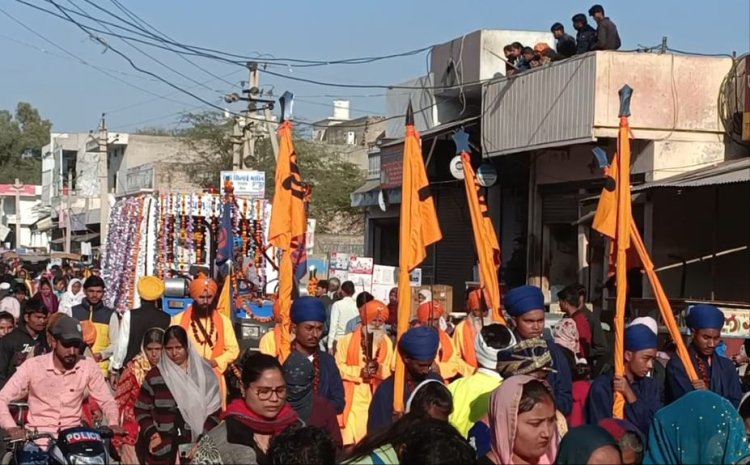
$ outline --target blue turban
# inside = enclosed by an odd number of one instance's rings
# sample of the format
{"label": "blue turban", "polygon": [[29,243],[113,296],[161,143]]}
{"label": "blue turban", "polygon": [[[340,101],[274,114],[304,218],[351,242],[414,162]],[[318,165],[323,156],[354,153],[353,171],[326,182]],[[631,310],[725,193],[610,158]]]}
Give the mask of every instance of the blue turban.
{"label": "blue turban", "polygon": [[716,329],[720,330],[723,328],[725,319],[724,314],[715,306],[707,304],[699,304],[690,307],[687,314],[686,319],[687,326],[693,330],[708,329]]}
{"label": "blue turban", "polygon": [[399,341],[399,348],[404,356],[422,361],[434,360],[437,354],[439,343],[439,336],[437,330],[429,326],[418,326],[410,329],[402,335]]}
{"label": "blue turban", "polygon": [[294,324],[310,321],[325,323],[327,317],[325,306],[318,298],[307,296],[296,298],[294,301],[291,308],[291,319]]}
{"label": "blue turban", "polygon": [[649,327],[644,324],[634,324],[627,327],[625,331],[625,340],[624,344],[625,350],[634,352],[647,349],[657,349],[657,335]]}
{"label": "blue turban", "polygon": [[544,311],[544,297],[540,288],[533,286],[519,286],[507,292],[504,299],[504,307],[508,314],[513,317],[517,317],[533,310],[540,310]]}

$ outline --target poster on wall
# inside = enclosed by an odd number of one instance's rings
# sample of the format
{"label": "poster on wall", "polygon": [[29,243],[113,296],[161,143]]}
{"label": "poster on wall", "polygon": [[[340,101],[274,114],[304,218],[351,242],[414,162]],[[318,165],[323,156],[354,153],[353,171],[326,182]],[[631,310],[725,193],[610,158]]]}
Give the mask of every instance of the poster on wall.
{"label": "poster on wall", "polygon": [[349,271],[349,262],[350,258],[349,254],[339,253],[335,252],[330,254],[330,266],[331,270],[338,270]]}
{"label": "poster on wall", "polygon": [[363,257],[351,256],[349,260],[349,265],[348,270],[350,274],[355,274],[372,275],[373,273],[374,262],[373,258]]}

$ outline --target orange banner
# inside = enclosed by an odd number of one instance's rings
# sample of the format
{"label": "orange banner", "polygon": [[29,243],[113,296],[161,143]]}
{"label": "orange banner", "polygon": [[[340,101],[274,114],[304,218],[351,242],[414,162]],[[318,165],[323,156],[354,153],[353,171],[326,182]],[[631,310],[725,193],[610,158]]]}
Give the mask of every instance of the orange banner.
{"label": "orange banner", "polygon": [[478,182],[471,163],[470,155],[463,151],[461,155],[467,198],[470,212],[475,245],[478,257],[481,288],[483,289],[483,295],[487,305],[492,311],[493,320],[505,324],[506,323],[501,307],[501,300],[498,273],[501,264],[500,255],[500,248],[497,236],[489,214],[485,197],[483,193],[483,189]]}
{"label": "orange banner", "polygon": [[279,141],[279,149],[275,177],[275,187],[269,231],[269,243],[279,249],[283,250],[283,256],[279,269],[279,302],[281,333],[281,346],[279,350],[282,363],[291,351],[291,309],[292,293],[294,286],[294,276],[292,260],[293,247],[295,243],[304,243],[307,227],[307,221],[305,209],[305,200],[306,190],[302,181],[292,137],[292,126],[290,121],[284,121],[278,129]]}
{"label": "orange banner", "polygon": [[[413,117],[410,104],[407,114],[406,135],[404,145],[402,195],[400,214],[399,268],[397,332],[398,339],[407,331],[411,314],[411,291],[409,273],[426,258],[428,246],[442,239],[442,233],[440,229],[433,199],[429,186],[422,155],[420,136],[413,124]],[[401,414],[404,410],[405,367],[399,353],[396,362],[394,396],[394,411]]]}

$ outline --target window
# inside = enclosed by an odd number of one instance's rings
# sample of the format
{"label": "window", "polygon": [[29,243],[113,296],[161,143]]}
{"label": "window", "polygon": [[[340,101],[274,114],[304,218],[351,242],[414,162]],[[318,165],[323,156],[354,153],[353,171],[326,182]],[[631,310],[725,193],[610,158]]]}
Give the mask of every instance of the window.
{"label": "window", "polygon": [[367,179],[379,179],[380,175],[380,154],[378,153],[376,154],[370,154],[368,158],[368,174]]}

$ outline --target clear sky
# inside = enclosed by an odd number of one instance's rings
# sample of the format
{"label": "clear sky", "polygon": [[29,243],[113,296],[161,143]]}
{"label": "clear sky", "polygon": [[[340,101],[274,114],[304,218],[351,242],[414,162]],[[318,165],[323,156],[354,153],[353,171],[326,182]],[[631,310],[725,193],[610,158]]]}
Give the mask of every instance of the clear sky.
{"label": "clear sky", "polygon": [[[263,2],[246,0],[120,0],[121,4],[176,41],[242,55],[271,54],[276,57],[322,60],[393,54],[444,42],[479,29],[549,30],[551,24],[559,20],[569,30],[572,14],[588,11],[588,2],[565,0],[492,1],[360,0]],[[55,132],[85,132],[95,128],[100,114],[105,111],[111,129],[131,131],[144,126],[174,128],[184,110],[199,111],[205,105],[131,68],[122,58],[88,37],[74,25],[13,0],[0,2],[0,108],[13,109],[17,101],[29,101],[54,123]],[[750,48],[750,0],[617,0],[603,3],[608,15],[618,25],[624,49],[658,45],[664,35],[672,49],[703,53],[746,53]],[[132,58],[138,65],[220,106],[223,93],[239,90],[240,81],[248,78],[246,69],[196,57],[193,62],[225,80],[219,80],[169,52],[137,45],[156,59],[148,58],[118,39],[107,39],[112,47]],[[319,86],[263,75],[260,82],[266,87],[273,85],[276,95],[288,89],[296,94],[295,116],[310,122],[331,115],[333,95],[351,100],[352,116],[384,112],[385,101],[383,89],[345,89]],[[366,64],[299,68],[275,67],[273,71],[294,76],[343,83],[372,84],[394,84],[426,73],[426,54]],[[127,19],[111,0],[53,0],[62,6],[105,17],[92,3]],[[18,24],[4,13],[10,14],[26,26],[68,52],[143,90],[136,89],[85,65]],[[23,0],[41,7],[56,10],[49,0]],[[162,66],[170,66],[184,77]],[[241,103],[230,108],[241,109]]]}

